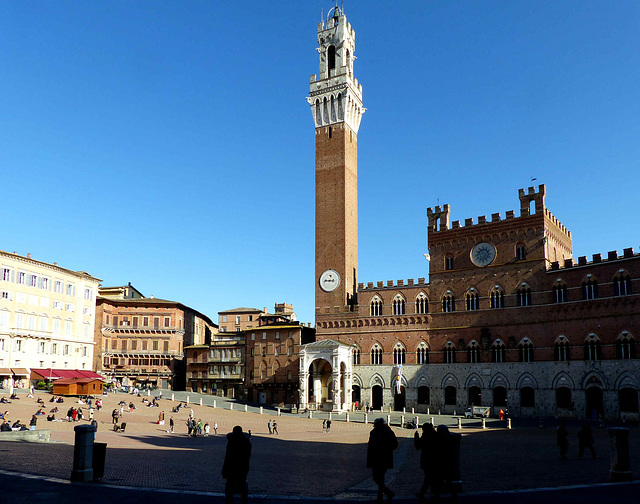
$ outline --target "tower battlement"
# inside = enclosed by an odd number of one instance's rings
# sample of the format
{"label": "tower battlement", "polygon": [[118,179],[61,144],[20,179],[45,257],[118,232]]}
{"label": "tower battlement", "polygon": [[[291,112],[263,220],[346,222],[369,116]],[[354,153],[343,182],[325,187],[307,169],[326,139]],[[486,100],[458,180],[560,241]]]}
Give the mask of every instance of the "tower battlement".
{"label": "tower battlement", "polygon": [[[525,193],[524,189],[518,189],[520,204],[520,216],[516,218],[514,209],[505,212],[505,220],[509,220],[536,215],[543,213],[558,229],[561,232],[570,238],[571,233],[545,206],[546,188],[544,184],[540,184],[537,191],[534,187],[529,187]],[[467,218],[461,225],[461,221],[457,220],[450,223],[451,209],[449,204],[444,204],[446,205],[427,208],[428,226],[428,232],[430,233],[490,224],[496,223],[502,220],[500,212],[492,213],[489,220],[486,215],[478,216],[476,221],[472,218]],[[533,212],[530,210],[533,203]]]}

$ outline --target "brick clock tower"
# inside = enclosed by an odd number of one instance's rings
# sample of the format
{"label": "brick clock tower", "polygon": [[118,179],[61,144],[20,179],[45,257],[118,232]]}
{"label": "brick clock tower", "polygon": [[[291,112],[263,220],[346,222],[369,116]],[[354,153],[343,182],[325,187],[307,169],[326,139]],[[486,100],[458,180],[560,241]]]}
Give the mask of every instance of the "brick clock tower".
{"label": "brick clock tower", "polygon": [[316,315],[351,309],[357,304],[358,237],[357,232],[357,135],[362,115],[365,110],[362,106],[362,87],[354,77],[353,70],[355,43],[355,33],[341,9],[335,6],[328,13],[326,25],[324,21],[318,24],[317,32],[319,60],[319,75],[311,75],[309,102],[315,123],[316,153],[315,288]]}

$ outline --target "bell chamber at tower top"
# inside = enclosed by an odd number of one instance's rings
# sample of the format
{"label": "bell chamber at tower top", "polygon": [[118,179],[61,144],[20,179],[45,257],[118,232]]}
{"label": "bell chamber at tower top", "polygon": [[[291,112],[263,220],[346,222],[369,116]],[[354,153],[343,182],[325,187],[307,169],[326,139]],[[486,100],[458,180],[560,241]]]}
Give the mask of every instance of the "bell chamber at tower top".
{"label": "bell chamber at tower top", "polygon": [[319,22],[317,31],[319,60],[319,74],[312,75],[310,81],[310,94],[307,100],[310,105],[316,128],[344,122],[357,134],[360,123],[361,117],[365,110],[362,105],[362,87],[354,77],[353,67],[355,46],[355,32],[347,21],[346,17],[339,7],[334,7],[329,12],[326,22]]}

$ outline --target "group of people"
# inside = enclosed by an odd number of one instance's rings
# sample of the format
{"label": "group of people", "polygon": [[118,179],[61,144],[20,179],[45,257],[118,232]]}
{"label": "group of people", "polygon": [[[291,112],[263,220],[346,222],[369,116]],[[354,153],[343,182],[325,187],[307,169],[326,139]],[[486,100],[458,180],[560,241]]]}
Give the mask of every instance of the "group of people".
{"label": "group of people", "polygon": [[274,434],[278,435],[277,422],[274,420],[269,420],[268,423],[268,430],[270,435],[273,434]]}
{"label": "group of people", "polygon": [[[186,423],[188,430],[188,436],[192,437],[196,437],[202,434],[204,437],[208,437],[210,433],[211,427],[209,422],[203,423],[202,419],[195,420],[191,415]],[[170,428],[168,432],[173,432],[173,417],[171,417],[170,424]],[[217,422],[214,422],[214,435],[217,435]]]}
{"label": "group of people", "polygon": [[[594,440],[590,425],[589,423],[584,423],[577,435],[578,439],[578,458],[582,458],[586,449],[590,451],[592,458],[596,459],[596,454],[594,446]],[[556,443],[559,448],[561,460],[567,460],[567,454],[570,443],[569,442],[569,434],[564,422],[560,420],[556,432]]]}

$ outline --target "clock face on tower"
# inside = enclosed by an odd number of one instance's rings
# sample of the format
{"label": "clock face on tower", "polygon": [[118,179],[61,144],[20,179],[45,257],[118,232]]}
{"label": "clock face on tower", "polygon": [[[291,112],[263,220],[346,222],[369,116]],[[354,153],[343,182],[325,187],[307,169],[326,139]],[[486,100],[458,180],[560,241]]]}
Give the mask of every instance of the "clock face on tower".
{"label": "clock face on tower", "polygon": [[321,274],[319,281],[320,287],[326,292],[331,292],[338,288],[340,284],[340,276],[337,271],[332,269],[328,269]]}
{"label": "clock face on tower", "polygon": [[482,267],[487,266],[493,262],[496,256],[496,249],[494,245],[485,241],[474,246],[471,251],[470,256],[472,263],[477,266]]}

